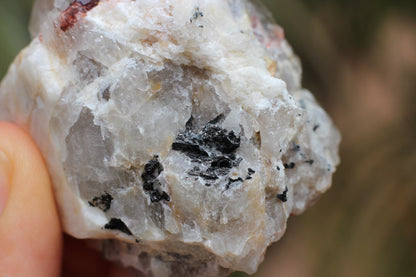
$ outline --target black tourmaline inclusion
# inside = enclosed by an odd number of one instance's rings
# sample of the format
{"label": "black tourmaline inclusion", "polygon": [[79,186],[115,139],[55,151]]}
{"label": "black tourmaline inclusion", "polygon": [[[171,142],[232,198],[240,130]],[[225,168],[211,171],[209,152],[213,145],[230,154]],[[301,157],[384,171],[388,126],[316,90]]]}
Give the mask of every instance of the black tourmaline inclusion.
{"label": "black tourmaline inclusion", "polygon": [[224,119],[224,115],[220,114],[219,116],[207,123],[203,129],[197,132],[192,132],[192,117],[187,121],[185,131],[179,133],[175,141],[172,145],[173,150],[182,152],[190,158],[204,160],[211,155],[208,153],[218,152],[224,155],[233,153],[240,145],[240,136],[235,134],[234,131],[228,131],[218,126],[218,124]]}
{"label": "black tourmaline inclusion", "polygon": [[283,193],[277,195],[277,197],[280,201],[285,202],[287,201],[287,195],[288,189],[286,185],[284,192],[283,190]]}
{"label": "black tourmaline inclusion", "polygon": [[143,181],[143,189],[149,194],[151,202],[158,202],[162,200],[171,201],[169,196],[165,191],[160,192],[155,186],[160,184],[158,177],[163,170],[163,166],[159,161],[158,156],[154,156],[152,160],[147,163],[144,168],[144,172],[142,173],[141,177]]}
{"label": "black tourmaline inclusion", "polygon": [[105,229],[114,230],[118,230],[128,235],[132,235],[132,233],[123,221],[117,218],[111,218],[111,219],[104,227]]}
{"label": "black tourmaline inclusion", "polygon": [[109,210],[111,206],[111,201],[112,203],[113,198],[111,195],[106,192],[103,195],[95,197],[92,200],[88,202],[90,206],[96,207],[100,209],[105,212]]}
{"label": "black tourmaline inclusion", "polygon": [[219,177],[228,175],[232,168],[238,166],[242,159],[238,157],[235,153],[240,146],[240,135],[235,134],[234,131],[229,131],[219,126],[225,117],[224,114],[221,114],[209,122],[200,130],[196,131],[192,130],[193,124],[193,116],[187,121],[185,130],[179,133],[175,141],[172,145],[172,149],[180,152],[191,158],[193,162],[199,163],[205,165],[203,170],[201,170],[202,167],[196,166],[187,173],[192,176],[198,176],[208,181],[213,181],[219,179]]}

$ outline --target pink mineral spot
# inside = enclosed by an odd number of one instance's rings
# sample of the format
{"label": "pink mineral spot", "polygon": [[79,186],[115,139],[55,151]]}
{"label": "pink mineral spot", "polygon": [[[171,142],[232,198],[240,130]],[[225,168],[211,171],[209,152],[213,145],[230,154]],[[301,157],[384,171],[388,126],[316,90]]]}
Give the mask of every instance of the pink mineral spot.
{"label": "pink mineral spot", "polygon": [[92,9],[99,4],[99,0],[76,0],[71,3],[69,7],[62,12],[60,16],[60,26],[61,30],[65,32],[66,31],[70,28],[72,28],[78,21],[80,17],[84,17],[88,11]]}

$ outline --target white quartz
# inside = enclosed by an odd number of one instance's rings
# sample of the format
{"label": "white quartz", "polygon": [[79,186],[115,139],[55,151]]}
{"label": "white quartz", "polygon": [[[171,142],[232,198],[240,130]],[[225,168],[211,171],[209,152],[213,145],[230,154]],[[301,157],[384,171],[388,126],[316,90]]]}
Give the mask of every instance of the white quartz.
{"label": "white quartz", "polygon": [[267,12],[256,1],[236,0],[105,0],[99,1],[39,0],[35,2],[30,28],[34,41],[18,55],[0,86],[0,119],[15,122],[30,132],[46,159],[54,185],[56,197],[65,231],[74,237],[101,239],[96,245],[107,258],[144,272],[149,276],[223,276],[235,270],[254,273],[262,260],[266,247],[283,235],[289,215],[301,213],[329,188],[332,176],[339,161],[337,154],[340,136],[327,114],[317,103],[310,92],[302,88],[300,62],[285,39],[282,28],[271,21]]}

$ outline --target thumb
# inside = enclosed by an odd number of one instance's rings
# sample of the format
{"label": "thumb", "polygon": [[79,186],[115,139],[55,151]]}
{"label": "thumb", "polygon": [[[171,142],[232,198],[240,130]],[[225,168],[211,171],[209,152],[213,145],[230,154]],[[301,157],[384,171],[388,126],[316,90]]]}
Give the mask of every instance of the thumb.
{"label": "thumb", "polygon": [[62,234],[53,196],[51,184],[45,164],[38,150],[28,135],[17,127],[11,124],[0,122],[0,276],[4,277],[9,276],[59,276],[62,247]]}

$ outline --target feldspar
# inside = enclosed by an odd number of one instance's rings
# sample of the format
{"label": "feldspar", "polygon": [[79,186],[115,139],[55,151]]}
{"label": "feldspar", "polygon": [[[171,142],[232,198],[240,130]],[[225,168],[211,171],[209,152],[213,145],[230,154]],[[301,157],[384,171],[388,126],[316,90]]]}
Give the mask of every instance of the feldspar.
{"label": "feldspar", "polygon": [[301,66],[284,37],[283,30],[270,19],[268,13],[256,1],[240,0],[38,0],[34,5],[30,29],[34,41],[15,59],[0,87],[0,119],[16,123],[29,131],[45,157],[54,185],[56,198],[65,231],[74,237],[96,239],[94,243],[107,259],[118,261],[149,276],[223,276],[235,270],[254,273],[264,254],[266,247],[283,235],[289,215],[301,213],[329,188],[332,176],[339,161],[337,154],[340,136],[330,119],[317,103],[311,93],[301,87]]}

